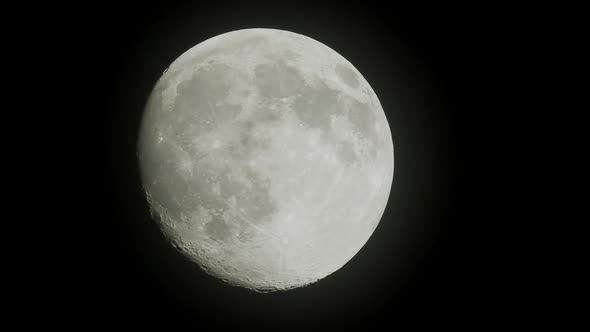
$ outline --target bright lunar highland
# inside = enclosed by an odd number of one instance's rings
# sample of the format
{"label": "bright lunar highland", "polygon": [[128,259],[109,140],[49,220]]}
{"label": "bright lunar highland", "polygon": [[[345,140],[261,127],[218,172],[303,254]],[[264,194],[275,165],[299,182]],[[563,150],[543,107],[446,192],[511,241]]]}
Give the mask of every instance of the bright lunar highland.
{"label": "bright lunar highland", "polygon": [[394,164],[392,136],[385,114],[375,93],[359,71],[342,56],[324,44],[303,35],[275,29],[244,29],[218,35],[195,46],[176,59],[157,81],[145,108],[138,139],[138,156],[143,186],[154,218],[169,241],[190,260],[198,264],[207,272],[231,284],[262,292],[296,288],[318,281],[342,267],[364,246],[377,226],[384,212],[392,185]]}

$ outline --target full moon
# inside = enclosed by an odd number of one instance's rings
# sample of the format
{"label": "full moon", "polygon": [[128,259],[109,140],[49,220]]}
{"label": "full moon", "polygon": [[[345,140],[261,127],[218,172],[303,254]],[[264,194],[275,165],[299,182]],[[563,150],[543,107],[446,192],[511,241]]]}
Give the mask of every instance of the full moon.
{"label": "full moon", "polygon": [[244,29],[221,34],[196,45],[178,57],[159,78],[146,104],[138,137],[138,157],[143,187],[154,219],[173,246],[208,273],[233,285],[261,292],[292,289],[313,283],[338,270],[360,251],[376,228],[384,212],[392,185],[394,164],[392,136],[387,119],[375,92],[357,69],[340,54],[318,41],[296,33],[272,29]]}

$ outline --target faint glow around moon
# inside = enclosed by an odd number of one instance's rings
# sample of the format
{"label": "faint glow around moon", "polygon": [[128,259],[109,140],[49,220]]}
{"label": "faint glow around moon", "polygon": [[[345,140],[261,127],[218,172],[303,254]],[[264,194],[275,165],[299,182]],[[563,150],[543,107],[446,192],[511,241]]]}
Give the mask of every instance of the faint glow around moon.
{"label": "faint glow around moon", "polygon": [[271,29],[245,29],[218,35],[195,46],[177,58],[161,76],[150,95],[143,117],[138,142],[138,153],[143,185],[154,217],[165,235],[178,250],[209,273],[232,284],[260,291],[283,290],[307,285],[327,276],[346,264],[366,243],[380,221],[388,199],[393,177],[393,144],[388,123],[377,96],[358,70],[343,57],[322,43],[296,33]]}

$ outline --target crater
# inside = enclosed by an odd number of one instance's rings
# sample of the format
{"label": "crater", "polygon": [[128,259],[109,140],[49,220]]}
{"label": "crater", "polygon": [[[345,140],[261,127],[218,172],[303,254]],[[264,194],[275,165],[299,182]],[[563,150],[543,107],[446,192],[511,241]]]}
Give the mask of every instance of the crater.
{"label": "crater", "polygon": [[250,242],[254,239],[255,235],[255,230],[246,223],[241,220],[239,233],[238,234],[238,240],[243,243]]}

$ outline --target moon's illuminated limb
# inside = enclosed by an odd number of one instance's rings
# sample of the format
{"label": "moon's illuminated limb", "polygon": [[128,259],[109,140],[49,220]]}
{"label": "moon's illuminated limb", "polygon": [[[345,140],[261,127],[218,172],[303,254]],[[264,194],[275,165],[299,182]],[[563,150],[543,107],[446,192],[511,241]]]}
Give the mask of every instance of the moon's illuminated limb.
{"label": "moon's illuminated limb", "polygon": [[155,217],[172,243],[188,257],[210,273],[231,283],[260,291],[286,289],[303,286],[320,279],[339,269],[362,248],[378,224],[386,205],[393,178],[393,145],[388,123],[377,97],[362,75],[345,59],[327,46],[302,35],[273,29],[246,29],[219,35],[192,48],[173,62],[154,87],[145,110],[138,145],[143,184]]}

